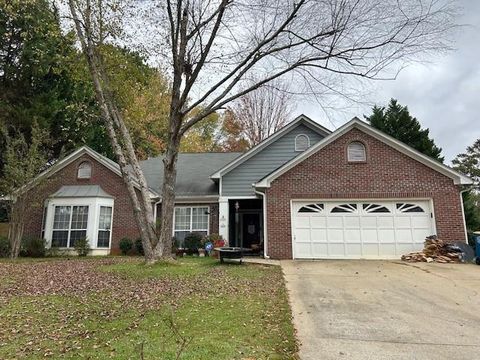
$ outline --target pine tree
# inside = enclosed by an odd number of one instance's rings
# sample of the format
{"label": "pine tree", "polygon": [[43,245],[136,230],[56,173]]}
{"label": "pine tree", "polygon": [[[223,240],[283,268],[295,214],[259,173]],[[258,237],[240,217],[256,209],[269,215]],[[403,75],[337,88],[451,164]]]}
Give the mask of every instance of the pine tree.
{"label": "pine tree", "polygon": [[391,99],[387,107],[382,107],[374,106],[372,115],[364,117],[372,126],[397,139],[428,156],[440,162],[444,162],[444,158],[441,154],[442,149],[436,146],[433,140],[429,136],[429,129],[422,129],[418,120],[410,115],[408,108],[399,104],[396,99]]}

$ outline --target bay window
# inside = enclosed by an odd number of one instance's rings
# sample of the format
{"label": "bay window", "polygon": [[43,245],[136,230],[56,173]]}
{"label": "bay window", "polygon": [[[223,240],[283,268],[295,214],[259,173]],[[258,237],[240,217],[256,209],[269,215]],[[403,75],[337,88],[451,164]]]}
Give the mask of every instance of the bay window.
{"label": "bay window", "polygon": [[74,247],[77,240],[84,239],[87,237],[88,214],[89,206],[55,206],[52,235],[52,247]]}
{"label": "bay window", "polygon": [[110,244],[111,227],[112,219],[112,207],[106,206],[100,206],[99,221],[98,231],[97,244],[97,248],[109,248]]}
{"label": "bay window", "polygon": [[175,207],[174,214],[174,236],[180,244],[183,244],[183,239],[184,241],[186,235],[193,232],[198,233],[204,235],[208,235],[209,221],[209,207]]}

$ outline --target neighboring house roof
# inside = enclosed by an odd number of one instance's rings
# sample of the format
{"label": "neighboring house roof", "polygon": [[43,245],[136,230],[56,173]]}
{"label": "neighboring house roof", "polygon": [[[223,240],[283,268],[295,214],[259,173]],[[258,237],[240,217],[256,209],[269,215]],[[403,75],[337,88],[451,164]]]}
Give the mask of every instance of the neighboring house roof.
{"label": "neighboring house roof", "polygon": [[325,136],[328,136],[331,132],[331,131],[302,114],[282,128],[239,157],[234,161],[228,163],[217,171],[212,174],[211,177],[213,179],[218,179],[232,170],[256,154],[261,151],[273,142],[282,136],[290,130],[300,124],[303,124],[320,133]]}
{"label": "neighboring house roof", "polygon": [[[177,162],[177,177],[175,191],[177,198],[186,197],[218,196],[218,186],[210,179],[210,175],[214,172],[230,163],[243,154],[236,152],[225,153],[180,153]],[[163,157],[156,157],[140,162],[140,164],[148,184],[153,190],[161,194],[164,171]]]}
{"label": "neighboring house roof", "polygon": [[69,186],[63,186],[56,192],[49,197],[56,198],[62,198],[83,197],[95,197],[112,198],[112,196],[106,192],[98,185],[71,185],[73,186],[67,185]]}
{"label": "neighboring house roof", "polygon": [[269,188],[271,182],[309,157],[352,129],[356,128],[392,147],[404,154],[437,171],[452,179],[456,185],[466,185],[473,184],[472,180],[466,176],[435,160],[412,148],[400,141],[376,129],[355,117],[353,119],[307,150],[271,173],[255,184],[255,188]]}

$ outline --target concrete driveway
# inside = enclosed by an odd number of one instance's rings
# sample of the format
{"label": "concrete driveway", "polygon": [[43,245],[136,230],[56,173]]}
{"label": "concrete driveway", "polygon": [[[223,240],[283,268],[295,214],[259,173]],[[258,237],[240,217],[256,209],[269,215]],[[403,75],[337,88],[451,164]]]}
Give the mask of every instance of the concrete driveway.
{"label": "concrete driveway", "polygon": [[300,342],[300,359],[311,359],[469,359],[480,358],[480,265],[408,263],[392,261],[326,261],[282,261],[281,265],[285,275],[294,317],[294,322]]}

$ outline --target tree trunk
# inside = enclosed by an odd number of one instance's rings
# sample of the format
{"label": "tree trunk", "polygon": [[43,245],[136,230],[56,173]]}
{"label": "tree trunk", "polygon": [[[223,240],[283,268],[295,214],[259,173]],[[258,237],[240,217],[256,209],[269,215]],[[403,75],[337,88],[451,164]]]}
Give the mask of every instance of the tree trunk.
{"label": "tree trunk", "polygon": [[[121,171],[124,182],[127,188],[132,205],[136,222],[138,226],[147,263],[153,263],[163,255],[163,243],[158,241],[153,216],[152,205],[147,184],[136,157],[130,136],[110,90],[107,76],[103,67],[102,62],[92,39],[91,18],[91,8],[87,6],[84,16],[83,28],[77,13],[74,0],[69,0],[69,6],[83,51],[86,57],[96,96],[102,117],[105,123],[109,137]],[[140,189],[138,194],[127,165],[131,166]]]}
{"label": "tree trunk", "polygon": [[9,226],[8,236],[10,244],[10,257],[15,260],[19,255],[22,240],[24,231],[24,223],[21,216],[19,216],[19,210],[14,208],[19,205],[13,204]]}
{"label": "tree trunk", "polygon": [[177,172],[176,163],[178,158],[179,140],[178,136],[172,136],[168,144],[164,159],[164,180],[162,190],[162,214],[160,238],[158,246],[163,246],[163,252],[157,251],[159,255],[162,253],[164,258],[171,258],[172,255],[173,222],[175,198],[175,187]]}

